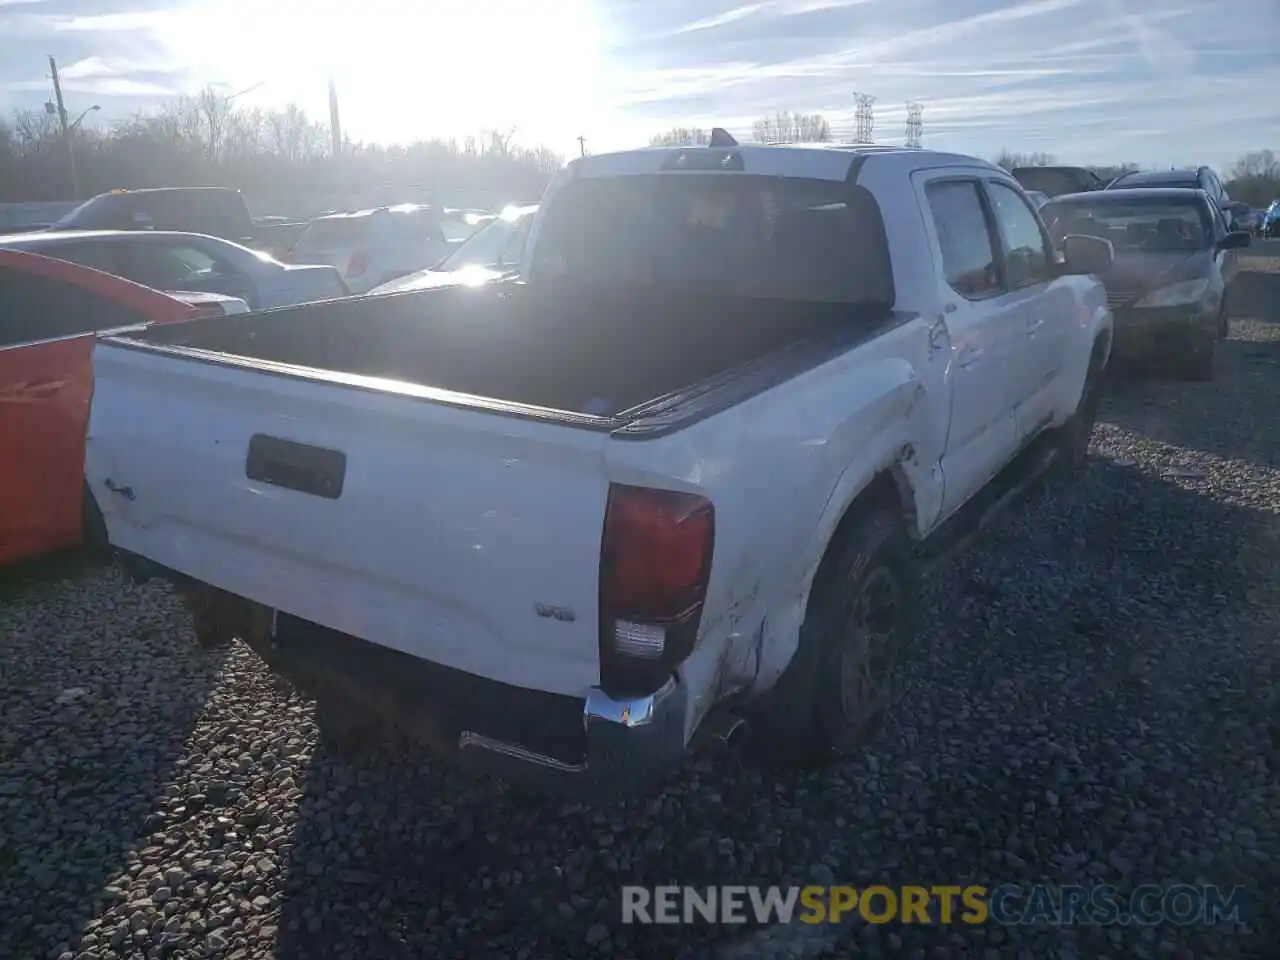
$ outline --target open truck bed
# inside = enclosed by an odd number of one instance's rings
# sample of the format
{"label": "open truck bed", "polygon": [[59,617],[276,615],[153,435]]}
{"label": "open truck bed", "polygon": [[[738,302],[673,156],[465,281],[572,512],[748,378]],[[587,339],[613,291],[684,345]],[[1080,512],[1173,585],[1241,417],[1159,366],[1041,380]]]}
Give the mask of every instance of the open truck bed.
{"label": "open truck bed", "polygon": [[[100,504],[112,545],[219,589],[422,659],[536,690],[577,696],[599,681],[597,604],[602,526],[614,484],[608,451],[611,438],[644,423],[633,439],[663,433],[830,360],[899,318],[849,309],[706,297],[581,290],[547,295],[522,287],[509,290],[457,289],[335,301],[183,324],[100,341],[93,353],[95,392],[86,448],[86,477]],[[539,608],[574,611],[568,620],[533,615]]]}
{"label": "open truck bed", "polygon": [[265,372],[374,378],[427,388],[436,399],[473,400],[487,406],[507,406],[609,418],[805,341],[851,341],[881,325],[861,318],[850,307],[705,295],[581,287],[536,292],[522,283],[487,289],[453,288],[323,302],[149,331],[133,340],[211,361],[254,361]]}

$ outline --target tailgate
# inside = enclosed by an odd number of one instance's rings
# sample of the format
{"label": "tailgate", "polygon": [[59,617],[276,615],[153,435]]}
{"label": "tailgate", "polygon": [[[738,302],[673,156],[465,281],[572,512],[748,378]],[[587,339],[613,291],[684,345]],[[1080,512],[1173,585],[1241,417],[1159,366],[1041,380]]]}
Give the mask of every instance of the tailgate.
{"label": "tailgate", "polygon": [[510,684],[580,697],[598,681],[598,562],[608,485],[603,464],[607,433],[434,403],[423,399],[155,353],[102,341],[93,350],[95,384],[86,451],[86,476],[101,505],[111,543],[200,580],[274,608],[415,656]]}

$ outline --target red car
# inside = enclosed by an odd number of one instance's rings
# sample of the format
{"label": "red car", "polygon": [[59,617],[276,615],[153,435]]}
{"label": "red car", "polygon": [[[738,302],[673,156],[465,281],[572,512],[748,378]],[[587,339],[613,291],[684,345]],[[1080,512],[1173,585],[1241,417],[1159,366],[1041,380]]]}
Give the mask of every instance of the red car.
{"label": "red car", "polygon": [[215,306],[197,306],[140,285],[86,267],[34,254],[0,250],[0,565],[79,544],[87,514],[83,475],[85,433],[93,386],[91,356],[96,331],[194,318],[223,310]]}

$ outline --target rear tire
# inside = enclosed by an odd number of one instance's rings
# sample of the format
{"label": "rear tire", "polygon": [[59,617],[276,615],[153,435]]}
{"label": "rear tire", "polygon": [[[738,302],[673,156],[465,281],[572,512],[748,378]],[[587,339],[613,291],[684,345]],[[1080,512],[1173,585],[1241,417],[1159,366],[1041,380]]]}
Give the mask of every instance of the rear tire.
{"label": "rear tire", "polygon": [[1101,353],[1095,349],[1075,412],[1058,430],[1058,445],[1057,474],[1068,476],[1077,473],[1084,467],[1102,399],[1103,377],[1103,364]]}
{"label": "rear tire", "polygon": [[787,766],[812,765],[864,747],[875,737],[893,701],[895,678],[900,663],[913,638],[918,575],[910,544],[898,517],[882,508],[858,518],[830,546],[812,586],[796,652],[777,685],[764,696],[760,743],[767,759]]}
{"label": "rear tire", "polygon": [[1213,340],[1206,345],[1188,352],[1177,362],[1177,372],[1181,379],[1188,382],[1211,382],[1214,378],[1217,341]]}
{"label": "rear tire", "polygon": [[333,758],[345,761],[352,761],[376,751],[380,747],[383,738],[381,726],[375,718],[349,703],[342,696],[331,693],[320,694],[316,701],[315,718],[321,747]]}
{"label": "rear tire", "polygon": [[111,553],[104,519],[94,496],[86,480],[82,487],[81,543],[86,555],[92,560],[104,559]]}

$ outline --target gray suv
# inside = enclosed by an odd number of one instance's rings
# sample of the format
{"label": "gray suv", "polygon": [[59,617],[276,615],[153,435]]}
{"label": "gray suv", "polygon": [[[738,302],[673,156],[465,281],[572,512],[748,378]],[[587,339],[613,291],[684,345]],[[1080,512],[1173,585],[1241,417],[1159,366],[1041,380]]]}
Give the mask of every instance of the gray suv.
{"label": "gray suv", "polygon": [[1177,169],[1165,171],[1137,171],[1121,175],[1107,185],[1106,189],[1163,188],[1186,188],[1203,190],[1212,200],[1222,219],[1223,226],[1229,231],[1241,229],[1236,220],[1249,212],[1249,206],[1242,202],[1233,201],[1228,195],[1220,178],[1210,167],[1201,166],[1194,169]]}

